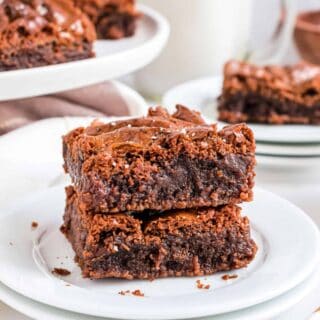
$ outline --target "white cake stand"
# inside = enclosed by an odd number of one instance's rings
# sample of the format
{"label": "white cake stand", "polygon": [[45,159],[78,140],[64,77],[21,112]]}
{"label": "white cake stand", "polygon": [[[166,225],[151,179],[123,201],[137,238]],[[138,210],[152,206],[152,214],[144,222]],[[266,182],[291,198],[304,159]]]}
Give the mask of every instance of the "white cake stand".
{"label": "white cake stand", "polygon": [[133,37],[119,40],[100,40],[95,43],[95,50],[97,54],[95,58],[60,64],[35,68],[11,71],[0,72],[0,101],[24,98],[58,92],[82,87],[94,84],[119,77],[130,73],[146,65],[156,58],[166,44],[169,34],[169,25],[165,18],[153,10],[145,6],[140,5],[138,9],[144,16],[138,21],[136,33]]}

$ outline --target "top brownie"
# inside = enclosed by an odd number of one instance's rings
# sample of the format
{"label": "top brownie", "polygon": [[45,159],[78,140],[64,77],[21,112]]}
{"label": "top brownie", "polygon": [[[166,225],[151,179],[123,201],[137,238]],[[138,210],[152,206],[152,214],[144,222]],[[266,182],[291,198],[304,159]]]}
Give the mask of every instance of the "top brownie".
{"label": "top brownie", "polygon": [[63,137],[63,153],[65,162],[64,168],[71,175],[82,209],[108,213],[133,211],[181,209],[232,204],[252,200],[252,188],[254,184],[255,144],[252,132],[245,124],[228,126],[219,131],[215,125],[206,125],[199,114],[181,106],[177,106],[177,111],[172,115],[162,108],[149,109],[148,117],[125,120],[103,124],[95,121],[88,128],[77,128]]}
{"label": "top brownie", "polygon": [[262,67],[242,62],[234,61],[230,61],[225,65],[224,74],[223,92],[219,100],[219,116],[221,120],[231,123],[243,122],[284,123],[320,123],[320,68],[305,64],[301,64],[290,66],[266,66]]}

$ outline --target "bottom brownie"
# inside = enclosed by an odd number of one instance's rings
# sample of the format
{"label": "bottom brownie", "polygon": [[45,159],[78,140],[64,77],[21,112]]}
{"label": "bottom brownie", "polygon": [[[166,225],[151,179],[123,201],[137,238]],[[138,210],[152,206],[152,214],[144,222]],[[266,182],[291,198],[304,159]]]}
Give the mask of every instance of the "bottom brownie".
{"label": "bottom brownie", "polygon": [[63,225],[61,229],[71,243],[76,254],[76,259],[82,270],[83,276],[95,279],[108,278],[142,279],[175,276],[196,276],[212,274],[219,271],[225,271],[245,267],[251,262],[255,255],[257,248],[254,242],[250,237],[250,228],[248,219],[241,216],[241,209],[237,206],[233,205],[216,208],[172,211],[168,213],[156,213],[152,212],[123,214],[93,214],[83,211],[75,193],[73,187],[67,187],[67,202]]}

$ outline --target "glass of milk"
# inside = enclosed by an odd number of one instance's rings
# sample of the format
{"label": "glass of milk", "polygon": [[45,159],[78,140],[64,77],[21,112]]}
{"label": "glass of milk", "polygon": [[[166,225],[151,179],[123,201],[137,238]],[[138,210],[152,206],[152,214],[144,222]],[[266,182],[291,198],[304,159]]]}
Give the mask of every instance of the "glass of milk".
{"label": "glass of milk", "polygon": [[[253,6],[253,0],[140,0],[139,3],[145,4],[159,11],[169,20],[171,27],[171,33],[168,44],[163,53],[150,65],[135,74],[135,87],[146,96],[154,98],[159,97],[171,87],[185,81],[201,77],[214,75],[222,71],[223,64],[230,58],[243,59],[248,52],[248,45],[250,36],[251,18]],[[285,0],[289,3],[293,0]]]}

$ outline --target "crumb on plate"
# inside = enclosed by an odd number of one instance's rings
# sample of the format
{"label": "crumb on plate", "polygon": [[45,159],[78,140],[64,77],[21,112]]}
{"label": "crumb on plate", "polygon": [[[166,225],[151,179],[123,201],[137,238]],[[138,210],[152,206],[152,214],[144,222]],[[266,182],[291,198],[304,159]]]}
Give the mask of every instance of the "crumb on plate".
{"label": "crumb on plate", "polygon": [[38,226],[39,225],[38,222],[34,221],[32,221],[31,226],[32,229],[36,229]]}
{"label": "crumb on plate", "polygon": [[123,291],[123,290],[117,293],[120,295],[126,295],[130,293],[130,291],[129,290]]}
{"label": "crumb on plate", "polygon": [[72,273],[68,270],[63,268],[55,268],[52,270],[52,274],[60,276],[67,276],[71,274]]}
{"label": "crumb on plate", "polygon": [[226,281],[231,279],[235,279],[238,278],[238,275],[234,274],[230,275],[226,274],[221,277],[221,278]]}
{"label": "crumb on plate", "polygon": [[123,290],[117,293],[119,294],[125,296],[123,295],[127,295],[131,293],[132,295],[140,297],[144,297],[144,293],[143,293],[138,289],[136,290],[135,290],[131,292],[129,291],[131,290],[125,290],[125,291]]}

